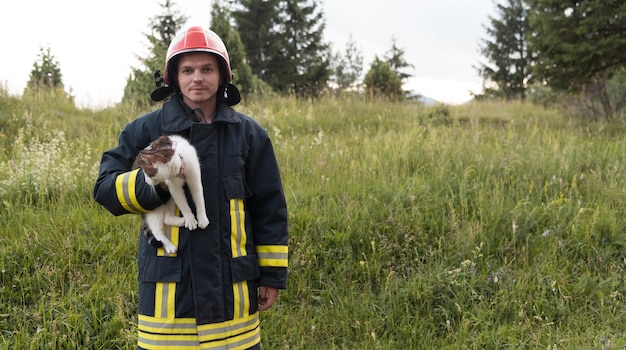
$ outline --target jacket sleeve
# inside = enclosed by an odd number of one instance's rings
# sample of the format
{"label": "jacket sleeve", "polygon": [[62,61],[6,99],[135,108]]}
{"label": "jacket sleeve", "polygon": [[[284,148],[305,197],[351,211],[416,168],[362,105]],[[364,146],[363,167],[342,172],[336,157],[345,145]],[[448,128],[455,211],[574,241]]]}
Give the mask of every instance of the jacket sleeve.
{"label": "jacket sleeve", "polygon": [[100,165],[99,174],[94,187],[94,199],[115,216],[130,213],[140,214],[152,210],[165,202],[170,197],[168,192],[150,185],[145,182],[143,173],[141,169],[132,169],[132,164],[139,151],[149,144],[150,136],[137,132],[140,128],[134,123],[127,125],[120,135],[118,146],[105,152],[102,157]]}
{"label": "jacket sleeve", "polygon": [[248,213],[251,217],[251,221],[254,234],[254,241],[258,258],[260,273],[259,285],[283,289],[287,288],[288,258],[288,218],[286,202],[280,174],[272,144],[266,132],[259,126],[251,142],[250,152],[248,160],[246,181],[253,195],[248,200]]}

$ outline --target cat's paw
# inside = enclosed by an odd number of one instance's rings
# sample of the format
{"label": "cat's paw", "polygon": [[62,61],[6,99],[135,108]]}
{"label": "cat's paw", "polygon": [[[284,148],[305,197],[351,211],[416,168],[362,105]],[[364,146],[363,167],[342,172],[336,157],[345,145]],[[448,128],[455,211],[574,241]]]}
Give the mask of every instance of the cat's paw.
{"label": "cat's paw", "polygon": [[198,226],[203,229],[207,227],[209,224],[209,220],[207,216],[206,215],[202,215],[204,216],[199,217],[198,222]]}
{"label": "cat's paw", "polygon": [[184,218],[185,224],[184,226],[188,229],[191,230],[195,230],[198,226],[198,221],[194,218],[196,217],[190,216],[192,217],[186,217]]}
{"label": "cat's paw", "polygon": [[165,241],[161,243],[163,243],[163,247],[168,254],[171,254],[176,253],[177,249],[177,248],[174,244],[169,241]]}

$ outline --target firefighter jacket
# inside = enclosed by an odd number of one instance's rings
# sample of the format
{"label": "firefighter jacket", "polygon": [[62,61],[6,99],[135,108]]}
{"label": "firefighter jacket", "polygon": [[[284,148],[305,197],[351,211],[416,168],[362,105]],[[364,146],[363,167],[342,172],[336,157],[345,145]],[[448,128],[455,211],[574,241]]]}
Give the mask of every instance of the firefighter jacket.
{"label": "firefighter jacket", "polygon": [[[165,227],[166,236],[179,248],[175,254],[168,254],[162,249],[151,246],[142,232],[139,236],[138,261],[139,295],[138,344],[142,348],[175,349],[185,348],[206,349],[246,349],[260,344],[260,334],[257,297],[258,285],[283,289],[287,287],[288,243],[287,209],[279,171],[271,142],[266,132],[252,119],[223,104],[218,105],[218,111],[211,124],[199,123],[193,111],[176,95],[159,109],[146,114],[127,124],[119,136],[119,145],[103,154],[94,192],[94,199],[114,215],[147,212],[166,202],[170,193],[146,184],[141,169],[131,169],[137,153],[161,135],[177,134],[187,138],[197,151],[201,165],[202,181],[207,213],[210,223],[207,228],[190,231],[183,227]],[[192,197],[187,193],[188,200],[195,213]]]}

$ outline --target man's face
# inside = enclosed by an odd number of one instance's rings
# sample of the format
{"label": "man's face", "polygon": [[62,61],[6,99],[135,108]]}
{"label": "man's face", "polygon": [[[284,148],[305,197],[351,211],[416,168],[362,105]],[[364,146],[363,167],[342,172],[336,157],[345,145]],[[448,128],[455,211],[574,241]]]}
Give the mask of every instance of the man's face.
{"label": "man's face", "polygon": [[178,64],[177,80],[185,102],[189,107],[194,108],[201,107],[207,103],[215,103],[216,99],[216,95],[220,82],[220,74],[218,62],[216,56],[212,54],[203,52],[184,53],[180,58]]}

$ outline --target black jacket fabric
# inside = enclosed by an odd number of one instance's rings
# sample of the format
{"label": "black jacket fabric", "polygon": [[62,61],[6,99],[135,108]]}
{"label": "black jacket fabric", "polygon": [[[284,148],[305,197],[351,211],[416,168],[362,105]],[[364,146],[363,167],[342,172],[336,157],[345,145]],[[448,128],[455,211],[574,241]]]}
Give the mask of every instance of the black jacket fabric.
{"label": "black jacket fabric", "polygon": [[[200,123],[194,112],[175,95],[158,110],[146,114],[128,123],[120,134],[118,146],[104,153],[94,191],[94,199],[114,215],[145,212],[165,203],[169,197],[168,193],[145,183],[142,170],[130,168],[138,152],[161,135],[177,134],[187,138],[196,149],[200,160],[203,188],[210,225],[206,228],[189,231],[183,227],[165,227],[166,234],[179,249],[175,254],[169,254],[148,244],[145,235],[139,234],[138,265],[139,291],[138,346],[147,349],[154,348],[248,349],[260,342],[260,332],[257,305],[257,287],[265,286],[283,289],[287,287],[288,238],[287,211],[281,179],[272,144],[265,130],[252,119],[222,104],[211,124]],[[195,213],[192,197],[187,193],[188,200]]]}

